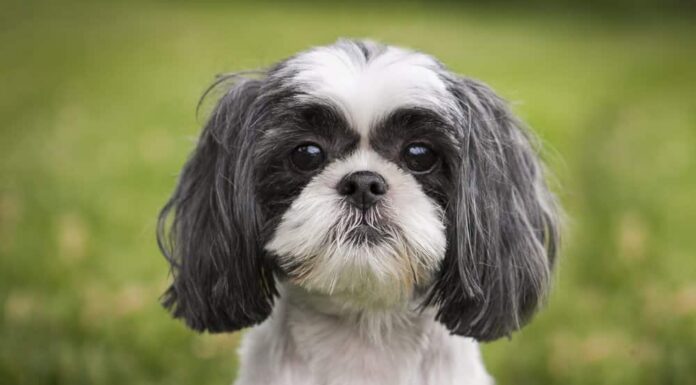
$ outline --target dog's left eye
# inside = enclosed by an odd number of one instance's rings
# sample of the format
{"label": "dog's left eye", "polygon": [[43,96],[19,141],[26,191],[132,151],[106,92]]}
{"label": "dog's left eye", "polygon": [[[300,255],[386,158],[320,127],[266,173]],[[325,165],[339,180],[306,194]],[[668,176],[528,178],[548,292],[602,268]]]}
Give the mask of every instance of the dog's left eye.
{"label": "dog's left eye", "polygon": [[321,167],[326,159],[323,150],[316,143],[305,143],[295,148],[291,154],[290,159],[293,165],[300,171],[312,171]]}
{"label": "dog's left eye", "polygon": [[403,161],[411,171],[419,173],[425,173],[431,170],[436,164],[439,158],[435,151],[427,145],[423,143],[412,143],[405,147],[402,154]]}

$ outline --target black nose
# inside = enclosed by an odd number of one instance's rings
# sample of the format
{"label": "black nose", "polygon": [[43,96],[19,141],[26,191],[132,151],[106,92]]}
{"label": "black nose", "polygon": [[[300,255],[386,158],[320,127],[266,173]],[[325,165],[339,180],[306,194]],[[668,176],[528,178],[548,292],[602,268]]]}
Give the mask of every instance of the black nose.
{"label": "black nose", "polygon": [[369,171],[357,171],[343,177],[336,187],[340,194],[347,197],[352,204],[364,210],[369,208],[382,198],[387,191],[388,187],[383,177],[376,173]]}

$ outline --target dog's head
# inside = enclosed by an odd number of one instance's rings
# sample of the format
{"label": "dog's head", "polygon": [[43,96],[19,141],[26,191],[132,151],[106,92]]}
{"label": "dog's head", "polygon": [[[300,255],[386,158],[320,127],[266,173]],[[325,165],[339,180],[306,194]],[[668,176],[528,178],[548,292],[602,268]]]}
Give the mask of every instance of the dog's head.
{"label": "dog's head", "polygon": [[483,84],[451,74],[441,63],[424,54],[368,42],[340,41],[335,44],[303,52],[254,77],[235,75],[224,80],[235,80],[218,103],[180,177],[177,189],[160,216],[159,242],[172,267],[174,282],[164,295],[164,304],[194,329],[215,332],[236,330],[262,321],[271,313],[276,280],[287,281],[313,292],[334,296],[354,308],[385,308],[418,298],[422,306],[437,308],[437,319],[454,333],[484,340],[495,339],[519,328],[531,317],[547,291],[557,246],[557,224],[554,199],[544,183],[544,173],[528,134],[499,97]]}

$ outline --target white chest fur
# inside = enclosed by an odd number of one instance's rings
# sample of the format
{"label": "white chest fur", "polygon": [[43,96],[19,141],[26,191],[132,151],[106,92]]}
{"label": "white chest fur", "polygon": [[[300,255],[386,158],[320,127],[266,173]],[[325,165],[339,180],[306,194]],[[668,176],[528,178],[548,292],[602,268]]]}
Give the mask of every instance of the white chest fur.
{"label": "white chest fur", "polygon": [[297,288],[286,288],[269,319],[246,333],[240,349],[241,367],[236,385],[354,385],[484,385],[493,383],[483,365],[477,343],[470,339],[452,335],[427,312],[420,313],[406,309],[385,311],[360,311],[348,310],[332,302],[330,298],[311,295]]}

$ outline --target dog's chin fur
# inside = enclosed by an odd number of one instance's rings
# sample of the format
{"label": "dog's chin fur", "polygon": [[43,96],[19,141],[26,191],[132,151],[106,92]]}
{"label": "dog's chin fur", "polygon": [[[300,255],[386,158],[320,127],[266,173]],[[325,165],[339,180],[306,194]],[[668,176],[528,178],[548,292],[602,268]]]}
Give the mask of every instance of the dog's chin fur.
{"label": "dog's chin fur", "polygon": [[[477,343],[510,335],[530,320],[548,293],[558,242],[558,216],[554,197],[547,187],[533,137],[499,97],[484,84],[455,75],[429,55],[371,42],[342,40],[332,45],[311,49],[254,74],[223,76],[217,86],[228,86],[205,127],[195,150],[183,169],[176,191],[160,214],[158,244],[171,265],[174,281],[163,297],[164,305],[196,331],[230,332],[255,325],[244,338],[239,385],[262,384],[306,385],[361,384],[428,385],[492,383],[481,362]],[[363,184],[359,200],[339,187],[355,175],[369,175],[377,186]],[[309,144],[319,151],[318,163],[298,164],[294,157]],[[413,144],[431,155],[426,165],[409,162]],[[366,190],[377,194],[374,205],[366,205]]]}

